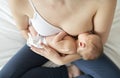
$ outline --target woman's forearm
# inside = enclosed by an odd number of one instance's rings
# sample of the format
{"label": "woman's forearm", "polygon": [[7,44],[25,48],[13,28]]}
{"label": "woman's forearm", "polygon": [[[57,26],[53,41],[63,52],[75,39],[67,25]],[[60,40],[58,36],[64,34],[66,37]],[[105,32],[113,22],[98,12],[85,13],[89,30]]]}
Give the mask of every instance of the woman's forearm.
{"label": "woman's forearm", "polygon": [[23,30],[20,30],[23,36],[27,41],[28,38],[28,34],[29,30],[27,29]]}
{"label": "woman's forearm", "polygon": [[80,55],[76,53],[77,54],[73,54],[62,56],[55,50],[52,48],[46,45],[42,44],[40,45],[44,48],[37,48],[33,46],[31,46],[31,49],[36,53],[43,56],[48,59],[55,63],[55,64],[62,65],[72,62],[81,58],[81,56]]}

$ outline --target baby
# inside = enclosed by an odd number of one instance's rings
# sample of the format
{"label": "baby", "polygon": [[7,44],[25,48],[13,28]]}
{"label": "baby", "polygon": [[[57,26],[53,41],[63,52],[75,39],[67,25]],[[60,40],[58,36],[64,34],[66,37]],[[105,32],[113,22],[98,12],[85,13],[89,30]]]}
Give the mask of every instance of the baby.
{"label": "baby", "polygon": [[[77,52],[82,58],[82,59],[86,60],[90,60],[98,58],[102,53],[103,51],[102,52],[103,48],[102,43],[100,37],[91,33],[83,33],[78,35],[78,39],[76,40],[72,37],[68,35],[68,34],[63,31],[57,34],[49,36],[43,38],[43,37],[40,38],[37,33],[33,27],[34,26],[30,26],[29,29],[31,35],[34,39],[37,35],[38,36],[35,42],[39,42],[36,44],[40,45],[41,42],[43,42],[53,48],[59,52],[64,55],[65,54],[73,54]],[[37,46],[35,44],[31,44],[31,45],[35,46],[33,45]]]}
{"label": "baby", "polygon": [[[90,60],[98,58],[102,53],[104,51],[102,51],[103,49],[102,42],[99,36],[95,35],[91,33],[83,33],[78,35],[78,39],[76,40],[72,37],[68,35],[68,34],[63,31],[57,34],[50,36],[44,37],[38,36],[38,34],[32,26],[29,27],[30,34],[28,35],[34,38],[35,38],[35,42],[38,42],[37,45],[38,43],[38,46],[36,46],[36,44],[31,44],[32,45],[41,48],[39,46],[41,42],[43,42],[53,48],[59,52],[61,52],[59,53],[63,55],[66,54],[71,54],[78,53],[81,57],[82,59],[86,60]],[[77,76],[81,75],[80,70],[74,65],[70,65],[69,67],[68,65],[69,78],[77,77]],[[29,45],[30,47],[30,43]]]}

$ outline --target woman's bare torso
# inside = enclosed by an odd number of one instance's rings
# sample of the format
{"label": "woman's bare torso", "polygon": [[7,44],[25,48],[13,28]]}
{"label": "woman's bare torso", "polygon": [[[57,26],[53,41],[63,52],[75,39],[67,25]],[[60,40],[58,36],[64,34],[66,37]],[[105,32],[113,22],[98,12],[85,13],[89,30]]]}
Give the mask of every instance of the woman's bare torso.
{"label": "woman's bare torso", "polygon": [[[32,0],[34,5],[41,16],[51,24],[64,30],[68,33],[74,36],[75,36],[83,32],[91,31],[94,30],[95,34],[99,36],[100,36],[101,39],[103,44],[106,42],[109,34],[112,22],[114,15],[116,4],[117,0],[64,0],[69,2],[71,3],[67,3],[67,6],[69,5],[69,7],[67,7],[60,4],[56,3],[55,5],[51,5],[50,3],[47,3],[47,1],[53,1],[51,0]],[[33,9],[29,3],[29,1],[27,0],[9,0],[10,2],[10,4],[11,10],[13,14],[16,21],[16,23],[18,26],[23,35],[27,40],[28,37],[27,33],[28,35],[29,19],[27,18],[32,18],[34,13]],[[69,59],[62,59],[65,60],[64,63],[62,64],[65,64],[69,62],[73,61],[80,58],[78,55],[75,55],[75,58],[74,56]],[[48,52],[52,54],[56,52],[52,49],[48,47],[47,48],[47,49],[52,51],[53,52]],[[56,61],[48,57],[48,53],[46,57],[46,58],[50,59],[54,62]],[[63,1],[61,0],[55,0],[58,1]],[[41,51],[36,52],[37,53]],[[64,61],[60,60],[61,61],[63,62]]]}
{"label": "woman's bare torso", "polygon": [[[59,2],[53,3],[51,3],[46,0],[32,0],[33,3],[35,7],[38,12],[48,23],[52,24],[52,25],[64,30],[65,31],[69,34],[75,36],[81,33],[91,31],[93,30],[94,26],[93,22],[94,18],[93,18],[96,12],[98,7],[97,6],[97,1],[95,0],[90,1],[88,0],[75,0],[77,1],[71,0],[66,0],[66,2],[64,3]],[[29,3],[28,5],[28,11],[27,15],[31,18],[32,18],[34,13],[33,9]]]}

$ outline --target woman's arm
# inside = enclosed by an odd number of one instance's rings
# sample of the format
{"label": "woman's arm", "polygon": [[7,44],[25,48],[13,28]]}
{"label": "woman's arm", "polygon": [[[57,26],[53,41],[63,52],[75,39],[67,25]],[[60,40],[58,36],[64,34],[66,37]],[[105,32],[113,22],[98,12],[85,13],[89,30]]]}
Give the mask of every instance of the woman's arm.
{"label": "woman's arm", "polygon": [[19,28],[26,40],[28,37],[27,32],[28,34],[28,29],[29,23],[28,22],[28,18],[24,13],[23,7],[24,8],[25,7],[22,1],[18,0],[9,0],[10,9],[14,18],[16,22],[17,27]]}
{"label": "woman's arm", "polygon": [[111,27],[111,25],[113,20],[116,4],[117,0],[100,0],[99,5],[99,7],[96,14],[94,18],[94,30],[95,34],[99,35],[101,38],[104,45],[107,40]]}
{"label": "woman's arm", "polygon": [[37,48],[32,46],[31,49],[36,53],[43,56],[48,59],[55,63],[55,64],[62,65],[69,63],[76,60],[80,59],[82,57],[80,55],[76,53],[77,54],[74,54],[62,56],[55,50],[54,49],[49,47],[49,46],[42,44],[41,44],[43,48]]}

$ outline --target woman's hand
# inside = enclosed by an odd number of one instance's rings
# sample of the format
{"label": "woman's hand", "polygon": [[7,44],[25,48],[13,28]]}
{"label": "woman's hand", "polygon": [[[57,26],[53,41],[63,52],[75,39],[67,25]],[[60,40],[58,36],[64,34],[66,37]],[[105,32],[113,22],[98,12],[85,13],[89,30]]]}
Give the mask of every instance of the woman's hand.
{"label": "woman's hand", "polygon": [[31,46],[31,49],[36,53],[48,59],[56,64],[61,65],[62,63],[62,61],[60,59],[61,57],[59,53],[52,48],[44,44],[42,44],[40,45],[44,48],[37,48],[33,46]]}
{"label": "woman's hand", "polygon": [[40,45],[44,48],[37,48],[33,46],[31,46],[31,49],[36,53],[48,59],[56,64],[61,65],[63,65],[69,63],[78,59],[81,58],[79,54],[76,53],[76,54],[67,55],[63,56],[60,55],[59,52],[58,52],[52,48],[46,45],[42,44]]}

